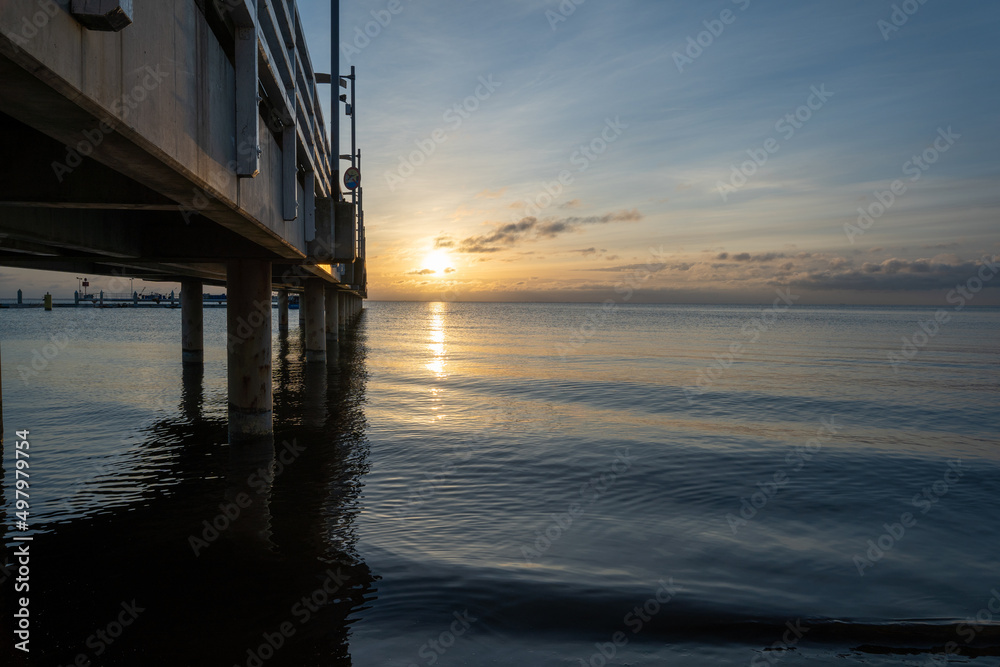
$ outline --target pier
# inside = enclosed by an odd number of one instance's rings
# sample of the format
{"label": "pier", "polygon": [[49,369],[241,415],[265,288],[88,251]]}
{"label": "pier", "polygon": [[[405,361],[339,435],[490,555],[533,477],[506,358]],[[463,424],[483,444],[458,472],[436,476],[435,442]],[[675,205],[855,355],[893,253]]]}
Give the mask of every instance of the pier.
{"label": "pier", "polygon": [[[271,360],[273,316],[280,332],[287,332],[289,301],[299,298],[306,336],[304,354],[310,363],[333,361],[343,333],[360,314],[367,291],[364,220],[360,187],[347,198],[341,184],[340,160],[360,161],[360,153],[339,154],[340,87],[354,86],[354,75],[341,75],[338,49],[333,47],[329,72],[314,70],[295,0],[166,0],[155,2],[56,2],[52,0],[9,0],[0,6],[0,156],[0,266],[112,277],[112,292],[71,303],[54,303],[48,295],[41,306],[148,306],[129,286],[129,279],[182,283],[168,305],[182,308],[182,330],[178,332],[178,362],[195,368],[202,363],[204,290],[209,286],[226,287],[228,350],[229,439],[233,444],[272,436]],[[321,109],[321,94],[332,96],[334,119],[328,134]],[[339,3],[332,1],[332,35],[339,34]],[[20,298],[8,307],[36,305]]]}

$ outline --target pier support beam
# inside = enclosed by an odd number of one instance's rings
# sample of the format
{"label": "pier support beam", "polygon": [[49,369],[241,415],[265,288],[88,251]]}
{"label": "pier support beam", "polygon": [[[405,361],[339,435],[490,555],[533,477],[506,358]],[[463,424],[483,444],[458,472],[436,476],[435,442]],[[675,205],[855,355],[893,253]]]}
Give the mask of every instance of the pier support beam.
{"label": "pier support beam", "polygon": [[277,312],[278,316],[278,327],[280,331],[287,331],[289,323],[288,320],[288,293],[287,289],[278,290]]}
{"label": "pier support beam", "polygon": [[227,267],[228,394],[229,444],[273,439],[272,389],[271,378],[271,262],[264,260],[232,260]]}
{"label": "pier support beam", "polygon": [[343,292],[339,292],[338,295],[339,304],[338,321],[338,331],[343,336],[346,332],[347,308],[348,303],[347,298],[347,294]]}
{"label": "pier support beam", "polygon": [[327,285],[325,289],[325,305],[326,309],[325,318],[325,331],[328,351],[328,355],[331,348],[339,343],[339,292],[331,285]]}
{"label": "pier support beam", "polygon": [[306,344],[306,362],[324,362],[326,358],[325,311],[325,284],[322,279],[307,279],[303,299],[305,308]]}
{"label": "pier support beam", "polygon": [[203,364],[204,353],[203,334],[203,284],[199,281],[183,281],[181,292],[182,328],[182,362],[186,364]]}

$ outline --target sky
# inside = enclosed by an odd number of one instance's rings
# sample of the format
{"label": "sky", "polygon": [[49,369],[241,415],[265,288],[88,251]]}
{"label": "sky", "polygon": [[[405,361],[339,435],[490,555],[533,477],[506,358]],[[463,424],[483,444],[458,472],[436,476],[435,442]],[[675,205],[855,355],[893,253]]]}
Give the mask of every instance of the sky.
{"label": "sky", "polygon": [[[767,303],[784,289],[804,303],[944,305],[948,291],[976,279],[983,261],[1000,254],[1000,85],[1000,4],[990,0],[805,0],[797,2],[658,0],[342,0],[341,5],[341,74],[357,66],[357,131],[363,162],[370,298],[411,300]],[[330,60],[329,1],[299,0],[315,68],[327,72]],[[973,305],[1000,305],[999,278],[976,291]],[[349,152],[349,126],[341,111],[342,153]]]}

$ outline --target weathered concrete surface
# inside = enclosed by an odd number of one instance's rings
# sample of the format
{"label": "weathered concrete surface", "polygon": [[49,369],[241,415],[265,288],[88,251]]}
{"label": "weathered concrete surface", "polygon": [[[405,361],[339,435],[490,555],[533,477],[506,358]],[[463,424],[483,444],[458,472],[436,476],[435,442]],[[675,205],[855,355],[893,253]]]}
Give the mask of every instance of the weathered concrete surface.
{"label": "weathered concrete surface", "polygon": [[203,284],[199,281],[187,280],[183,282],[180,296],[182,316],[182,362],[188,364],[202,364],[204,359],[204,346],[203,325],[204,319],[203,296]]}
{"label": "weathered concrete surface", "polygon": [[230,443],[272,437],[271,326],[271,262],[256,260],[235,260],[228,264],[227,305],[228,357],[228,408]]}

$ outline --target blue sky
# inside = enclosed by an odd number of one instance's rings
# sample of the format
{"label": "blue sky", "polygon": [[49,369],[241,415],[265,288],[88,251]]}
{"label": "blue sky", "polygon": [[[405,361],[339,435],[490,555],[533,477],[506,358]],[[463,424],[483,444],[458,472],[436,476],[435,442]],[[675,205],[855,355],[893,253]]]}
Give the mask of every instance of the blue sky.
{"label": "blue sky", "polygon": [[[770,302],[778,288],[794,289],[805,303],[942,304],[948,290],[974,276],[982,259],[1000,253],[1000,85],[1000,4],[990,0],[846,0],[766,2],[759,0],[494,0],[344,0],[341,4],[341,74],[358,67],[358,135],[363,158],[371,297],[380,299],[620,301],[626,283],[633,301],[700,302]],[[325,73],[330,61],[330,2],[298,0],[315,68]],[[46,274],[32,278],[33,288],[72,292],[74,277]],[[975,304],[1000,304],[1000,278],[977,295]],[[9,297],[28,272],[9,272],[0,283]],[[341,114],[344,154],[349,150],[348,120]],[[876,214],[860,229],[859,209]],[[914,164],[925,153],[934,163]],[[890,193],[895,180],[905,191]]]}
{"label": "blue sky", "polygon": [[[387,26],[372,23],[390,7],[388,0],[344,1],[341,8],[342,71],[358,66],[358,133],[362,149],[373,295],[384,298],[425,298],[603,300],[638,266],[651,269],[634,295],[637,300],[716,301],[759,300],[782,286],[796,286],[813,302],[935,303],[984,256],[1000,253],[997,125],[1000,5],[983,0],[958,3],[940,0],[765,3],[758,0],[581,2],[550,0],[479,2],[402,0]],[[329,2],[299,2],[316,64],[329,59]],[[861,235],[844,230],[899,178],[907,188]],[[446,122],[445,112],[475,94],[482,76],[501,84],[458,124]],[[621,132],[594,160],[574,153],[600,136],[610,118]],[[927,156],[936,160],[915,172],[911,159],[932,147],[942,129],[946,137]],[[746,183],[732,172],[752,157],[763,163],[745,165]],[[426,143],[438,127],[446,130],[444,143]],[[561,191],[554,184],[566,169],[573,177]],[[805,119],[775,125],[796,110]],[[988,288],[978,302],[998,303]],[[354,40],[367,27],[373,38]],[[720,195],[720,181],[735,188]]]}

